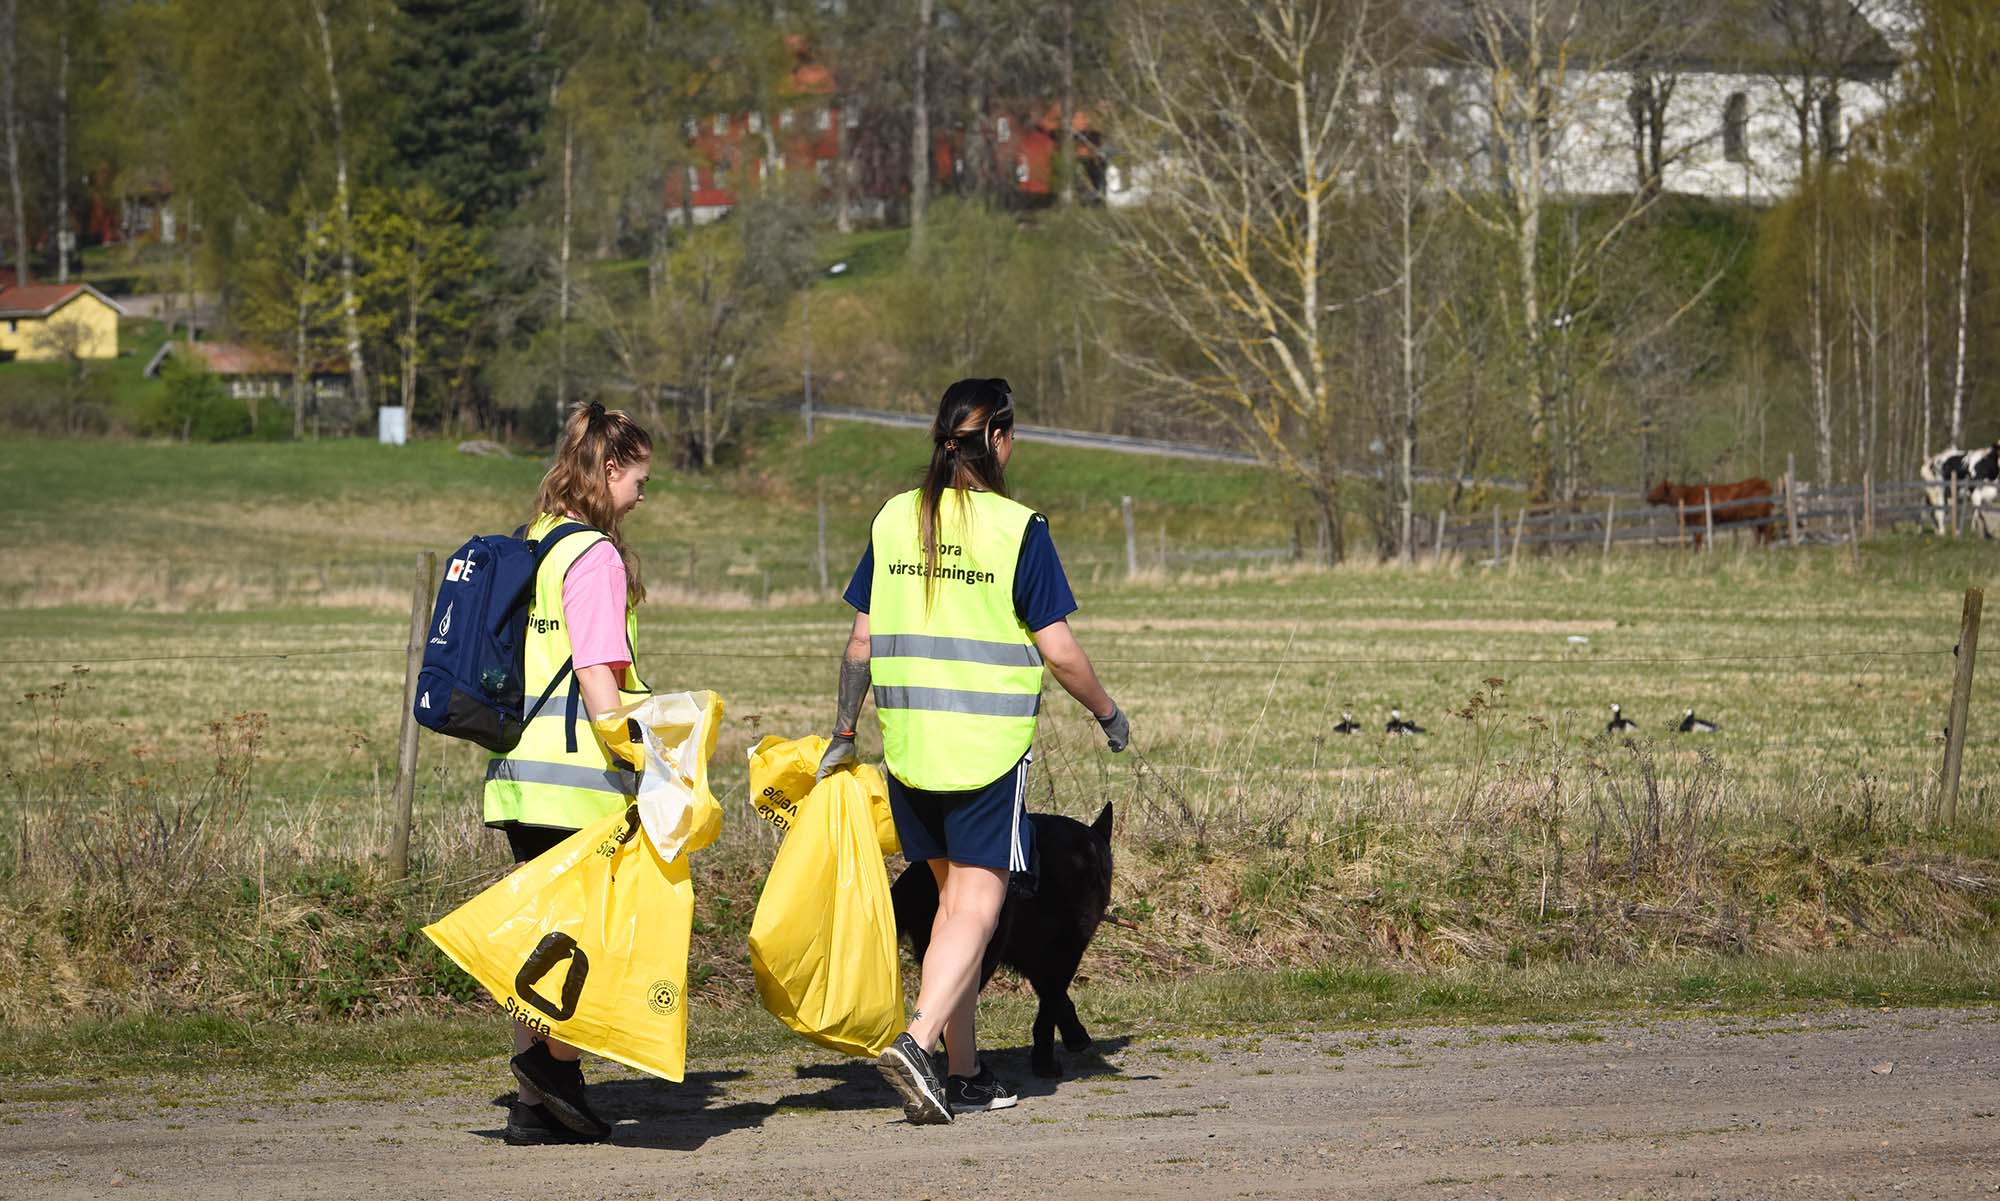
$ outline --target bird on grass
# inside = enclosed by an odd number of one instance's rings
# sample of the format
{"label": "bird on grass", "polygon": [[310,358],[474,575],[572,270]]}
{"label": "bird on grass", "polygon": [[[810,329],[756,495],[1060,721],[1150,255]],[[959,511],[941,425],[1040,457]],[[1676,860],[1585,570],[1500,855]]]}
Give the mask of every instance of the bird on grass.
{"label": "bird on grass", "polygon": [[1353,718],[1351,712],[1343,710],[1342,720],[1332,728],[1335,734],[1350,735],[1360,733],[1362,728]]}
{"label": "bird on grass", "polygon": [[1636,729],[1638,724],[1622,716],[1621,706],[1616,702],[1610,705],[1612,717],[1605,728],[1606,733],[1614,734]]}
{"label": "bird on grass", "polygon": [[1719,728],[1715,723],[1696,717],[1693,710],[1690,708],[1685,710],[1683,718],[1676,727],[1679,733],[1700,733],[1704,734],[1717,732]]}
{"label": "bird on grass", "polygon": [[1399,709],[1392,708],[1391,717],[1385,728],[1385,733],[1390,736],[1414,735],[1427,734],[1426,730],[1412,721],[1404,719]]}

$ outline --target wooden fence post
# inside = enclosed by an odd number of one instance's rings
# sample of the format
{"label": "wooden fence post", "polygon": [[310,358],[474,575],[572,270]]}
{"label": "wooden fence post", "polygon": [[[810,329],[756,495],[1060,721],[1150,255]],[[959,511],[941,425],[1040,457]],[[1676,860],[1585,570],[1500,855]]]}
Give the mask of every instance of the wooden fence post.
{"label": "wooden fence post", "polygon": [[1963,749],[1968,721],[1969,704],[1983,599],[1983,589],[1971,588],[1965,592],[1959,640],[1954,649],[1953,689],[1947,724],[1940,814],[1947,827],[1955,822]]}
{"label": "wooden fence post", "polygon": [[1496,503],[1492,511],[1492,556],[1493,564],[1497,567],[1502,557],[1502,521],[1500,509]]}
{"label": "wooden fence post", "polygon": [[1511,575],[1517,565],[1526,517],[1526,506],[1519,510],[1513,534],[1508,564],[1508,569]]}
{"label": "wooden fence post", "polygon": [[1446,525],[1446,510],[1439,510],[1436,521],[1434,547],[1434,564],[1441,564],[1444,545]]}
{"label": "wooden fence post", "polygon": [[1715,528],[1712,498],[1712,491],[1704,486],[1703,499],[1705,530],[1705,553],[1713,553]]}
{"label": "wooden fence post", "polygon": [[1686,528],[1687,520],[1686,503],[1684,499],[1677,501],[1677,538],[1679,550],[1687,550],[1687,537]]}
{"label": "wooden fence post", "polygon": [[1956,538],[1960,536],[1960,496],[1959,481],[1955,478],[1950,481],[1949,490],[1949,503],[1948,507],[1950,532],[1951,537]]}
{"label": "wooden fence post", "polygon": [[1133,501],[1128,494],[1122,498],[1121,508],[1125,540],[1127,571],[1128,578],[1136,577],[1138,569]]}
{"label": "wooden fence post", "polygon": [[1847,507],[1847,521],[1849,537],[1849,559],[1852,566],[1858,567],[1860,560],[1860,540],[1855,509],[1851,501]]}
{"label": "wooden fence post", "polygon": [[389,856],[389,871],[395,879],[407,877],[418,744],[418,727],[414,715],[418,677],[421,672],[428,632],[428,620],[435,587],[436,555],[431,550],[417,555],[407,650],[406,675],[400,726],[398,769],[392,793],[392,838]]}
{"label": "wooden fence post", "polygon": [[1799,533],[1796,502],[1796,489],[1795,458],[1794,454],[1788,454],[1785,482],[1785,501],[1788,531],[1788,545],[1797,546],[1799,542]]}
{"label": "wooden fence post", "polygon": [[1602,557],[1608,560],[1613,540],[1613,533],[1616,514],[1615,495],[1608,499],[1602,553]]}
{"label": "wooden fence post", "polygon": [[1163,523],[1158,529],[1158,558],[1160,570],[1165,574],[1168,564],[1167,534]]}
{"label": "wooden fence post", "polygon": [[1876,510],[1871,470],[1864,472],[1863,482],[1864,500],[1864,510],[1862,524],[1862,535],[1871,540],[1875,537],[1875,514]]}

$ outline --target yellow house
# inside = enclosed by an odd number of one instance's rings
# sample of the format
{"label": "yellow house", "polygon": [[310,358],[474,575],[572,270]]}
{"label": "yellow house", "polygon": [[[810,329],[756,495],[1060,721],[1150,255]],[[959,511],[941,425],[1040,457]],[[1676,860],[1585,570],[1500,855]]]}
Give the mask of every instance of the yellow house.
{"label": "yellow house", "polygon": [[118,353],[118,318],[124,314],[122,307],[88,284],[10,286],[0,290],[0,357],[28,361],[59,360],[73,356],[87,359],[114,358]]}

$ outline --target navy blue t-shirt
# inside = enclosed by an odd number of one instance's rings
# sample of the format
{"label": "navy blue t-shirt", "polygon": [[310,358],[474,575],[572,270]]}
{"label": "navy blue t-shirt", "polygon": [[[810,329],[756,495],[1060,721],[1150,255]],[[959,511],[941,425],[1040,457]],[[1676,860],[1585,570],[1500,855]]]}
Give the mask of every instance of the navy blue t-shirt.
{"label": "navy blue t-shirt", "polygon": [[[1064,619],[1078,608],[1050,535],[1046,518],[1038,513],[1032,516],[1026,528],[1017,563],[1013,590],[1016,613],[1030,631],[1037,631]],[[872,590],[873,552],[872,543],[865,551],[844,594],[845,601],[861,613],[869,612]]]}

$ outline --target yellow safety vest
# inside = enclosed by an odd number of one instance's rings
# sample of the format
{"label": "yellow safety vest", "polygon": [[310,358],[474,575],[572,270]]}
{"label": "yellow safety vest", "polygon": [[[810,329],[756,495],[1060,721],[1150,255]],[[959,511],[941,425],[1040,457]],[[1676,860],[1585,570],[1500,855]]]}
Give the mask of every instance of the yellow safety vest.
{"label": "yellow safety vest", "polygon": [[937,573],[930,606],[926,607],[926,563],[919,526],[919,490],[892,497],[872,526],[873,568],[869,617],[872,683],[889,771],[908,786],[929,791],[963,791],[984,787],[1004,775],[1029,750],[1035,733],[1042,681],[1042,658],[1014,607],[1014,581],[1021,547],[1033,510],[995,493],[946,491],[939,504]]}
{"label": "yellow safety vest", "polygon": [[[563,584],[568,571],[583,554],[607,537],[596,532],[571,535],[558,542],[539,567],[528,622],[523,669],[526,704],[531,706],[559,673],[566,673],[512,751],[489,760],[484,791],[484,820],[493,827],[511,822],[561,829],[580,829],[627,807],[637,790],[637,775],[609,754],[590,726],[570,662],[573,650],[563,619]],[[620,703],[642,699],[651,692],[636,673],[636,617],[628,603],[626,617],[630,663],[621,682]],[[526,537],[534,541],[565,519],[543,514],[529,527]]]}

